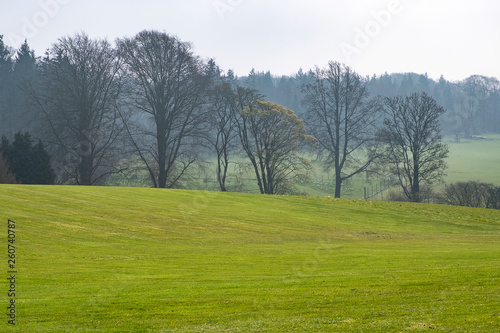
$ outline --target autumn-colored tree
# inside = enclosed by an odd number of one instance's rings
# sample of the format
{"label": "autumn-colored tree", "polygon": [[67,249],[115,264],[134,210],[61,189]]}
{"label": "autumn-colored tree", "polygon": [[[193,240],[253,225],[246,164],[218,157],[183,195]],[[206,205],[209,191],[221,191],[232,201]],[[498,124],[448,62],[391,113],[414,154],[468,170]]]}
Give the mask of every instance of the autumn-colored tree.
{"label": "autumn-colored tree", "polygon": [[284,194],[289,192],[292,179],[307,177],[311,167],[309,160],[298,155],[301,145],[314,141],[312,137],[307,135],[303,121],[296,116],[293,111],[287,109],[280,105],[265,101],[257,100],[246,107],[237,121],[238,131],[242,146],[254,169],[261,194]]}

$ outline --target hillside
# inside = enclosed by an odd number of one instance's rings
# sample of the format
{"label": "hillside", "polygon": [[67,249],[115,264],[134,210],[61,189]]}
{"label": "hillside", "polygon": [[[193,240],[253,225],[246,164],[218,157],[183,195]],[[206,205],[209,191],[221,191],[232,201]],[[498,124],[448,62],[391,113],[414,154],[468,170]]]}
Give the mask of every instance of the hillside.
{"label": "hillside", "polygon": [[[446,206],[303,197],[251,195],[247,194],[136,188],[0,185],[0,220],[16,220],[16,326],[8,325],[6,316],[0,326],[17,332],[84,332],[89,331],[124,332],[270,332],[299,331],[303,332],[356,331],[383,332],[432,329],[439,331],[488,332],[500,330],[500,211]],[[4,285],[4,307],[9,305],[7,281]],[[7,257],[4,263],[4,273],[7,269]]]}

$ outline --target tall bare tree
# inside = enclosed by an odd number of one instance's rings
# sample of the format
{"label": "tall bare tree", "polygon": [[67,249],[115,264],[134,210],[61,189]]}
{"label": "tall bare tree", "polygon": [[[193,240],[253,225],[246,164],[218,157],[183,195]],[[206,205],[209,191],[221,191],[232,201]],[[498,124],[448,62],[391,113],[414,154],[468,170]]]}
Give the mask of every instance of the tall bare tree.
{"label": "tall bare tree", "polygon": [[208,93],[211,129],[208,140],[215,151],[217,159],[217,165],[216,174],[219,187],[221,191],[227,191],[226,183],[231,155],[235,153],[237,144],[237,133],[234,125],[237,99],[236,94],[233,90],[234,78],[231,72],[226,77],[222,71],[216,64],[214,60],[210,59],[207,65],[207,72],[210,78],[211,87]]}
{"label": "tall bare tree", "polygon": [[327,69],[316,68],[312,75],[312,82],[303,86],[304,98],[303,103],[307,108],[306,120],[310,133],[317,138],[320,146],[320,152],[327,168],[333,168],[335,172],[335,197],[339,198],[341,194],[341,186],[344,181],[362,172],[366,171],[377,155],[375,136],[377,115],[379,108],[378,104],[373,100],[369,100],[367,81],[349,67],[337,62],[329,62]]}
{"label": "tall bare tree", "polygon": [[442,179],[446,165],[445,160],[448,156],[449,148],[441,142],[441,131],[439,118],[445,111],[433,98],[424,93],[410,95],[406,97],[385,98],[385,115],[384,126],[379,133],[379,137],[386,147],[385,157],[390,166],[392,173],[396,175],[405,194],[412,202],[420,202],[422,198],[420,194],[421,184],[431,184]]}
{"label": "tall bare tree", "polygon": [[212,111],[212,120],[214,128],[214,134],[211,140],[216,152],[217,158],[217,178],[221,191],[227,191],[226,182],[231,153],[234,152],[237,136],[236,126],[234,126],[236,106],[236,95],[233,90],[230,83],[224,82],[216,86],[211,92],[210,102]]}
{"label": "tall bare tree", "polygon": [[313,138],[307,135],[303,121],[296,116],[292,111],[273,103],[259,100],[250,104],[242,111],[237,123],[239,136],[244,150],[251,162],[255,172],[261,194],[284,194],[290,191],[291,180],[306,176],[311,166],[307,159],[298,156],[300,146]]}
{"label": "tall bare tree", "polygon": [[131,119],[138,120],[135,127],[128,126],[130,136],[137,151],[149,172],[152,183],[157,188],[173,187],[190,165],[197,160],[192,150],[201,141],[207,125],[207,111],[203,107],[206,102],[205,90],[208,80],[201,61],[193,55],[190,44],[183,42],[172,36],[155,31],[142,31],[134,37],[117,40],[119,52],[134,86],[129,99],[139,114]]}
{"label": "tall bare tree", "polygon": [[57,148],[55,156],[61,166],[73,180],[79,185],[92,185],[103,181],[106,176],[115,171],[115,143],[123,128],[117,113],[116,104],[121,85],[119,75],[120,64],[115,51],[107,40],[94,40],[82,33],[69,37],[61,38],[47,53],[41,63],[39,76],[29,88],[30,95],[34,104],[43,116],[44,126],[49,129],[44,138]]}

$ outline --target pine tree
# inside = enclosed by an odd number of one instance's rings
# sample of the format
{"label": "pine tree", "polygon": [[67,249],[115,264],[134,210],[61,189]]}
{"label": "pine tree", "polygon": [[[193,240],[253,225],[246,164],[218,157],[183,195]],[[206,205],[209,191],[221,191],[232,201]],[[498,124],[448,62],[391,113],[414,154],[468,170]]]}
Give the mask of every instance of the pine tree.
{"label": "pine tree", "polygon": [[11,130],[14,131],[24,130],[25,131],[29,129],[29,120],[34,117],[30,113],[31,109],[27,103],[29,99],[26,89],[34,78],[36,74],[36,60],[34,52],[30,48],[26,40],[16,53],[16,57],[14,65],[12,85],[12,103],[10,111],[11,118]]}
{"label": "pine tree", "polygon": [[8,116],[7,112],[10,108],[11,99],[10,98],[10,91],[12,71],[13,67],[12,56],[12,51],[9,47],[4,44],[3,39],[3,35],[0,35],[0,133],[6,133],[9,131],[10,119]]}
{"label": "pine tree", "polygon": [[3,155],[13,174],[15,174],[16,182],[24,184],[54,184],[55,178],[55,174],[50,165],[50,157],[48,153],[45,149],[41,141],[34,145],[31,136],[28,132],[24,133],[18,132],[15,136],[13,143],[10,143],[7,137],[3,136],[0,147],[0,151]]}

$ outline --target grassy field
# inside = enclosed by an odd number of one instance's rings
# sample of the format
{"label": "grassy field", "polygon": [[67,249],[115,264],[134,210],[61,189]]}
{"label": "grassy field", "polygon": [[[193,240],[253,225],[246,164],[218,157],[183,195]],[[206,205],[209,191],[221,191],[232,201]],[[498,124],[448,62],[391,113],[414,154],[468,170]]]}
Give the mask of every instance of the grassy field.
{"label": "grassy field", "polygon": [[469,181],[469,180],[490,183],[500,186],[500,135],[486,135],[481,139],[463,139],[459,142],[453,142],[451,138],[446,138],[445,142],[450,146],[450,156],[447,161],[449,168],[447,173],[446,182]]}
{"label": "grassy field", "polygon": [[0,331],[31,332],[393,332],[436,330],[442,332],[500,332],[500,211],[446,206],[321,198],[134,188],[0,185],[0,219],[4,221],[4,258],[3,309],[9,305],[7,263],[7,219],[16,220],[16,326],[7,324],[8,316],[3,316]]}

